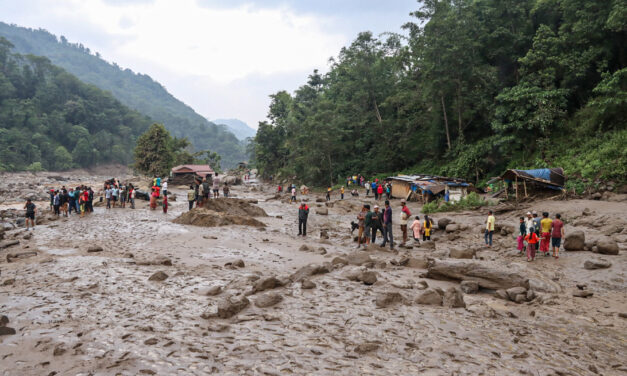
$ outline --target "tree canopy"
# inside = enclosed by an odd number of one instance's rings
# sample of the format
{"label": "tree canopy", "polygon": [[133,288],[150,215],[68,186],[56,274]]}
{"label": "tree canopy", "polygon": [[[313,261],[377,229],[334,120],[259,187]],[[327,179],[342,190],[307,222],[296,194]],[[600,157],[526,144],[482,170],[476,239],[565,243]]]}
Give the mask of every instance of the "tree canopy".
{"label": "tree canopy", "polygon": [[416,21],[403,25],[406,35],[387,34],[377,37],[368,32],[363,33],[331,59],[329,71],[323,75],[314,70],[305,84],[292,93],[281,91],[272,95],[267,122],[260,123],[253,145],[254,159],[262,174],[298,178],[309,184],[323,185],[338,181],[347,175],[404,172],[445,174],[480,181],[510,168],[562,166],[569,175],[592,179],[626,180],[627,145],[627,71],[625,2],[618,0],[425,0],[412,15]]}

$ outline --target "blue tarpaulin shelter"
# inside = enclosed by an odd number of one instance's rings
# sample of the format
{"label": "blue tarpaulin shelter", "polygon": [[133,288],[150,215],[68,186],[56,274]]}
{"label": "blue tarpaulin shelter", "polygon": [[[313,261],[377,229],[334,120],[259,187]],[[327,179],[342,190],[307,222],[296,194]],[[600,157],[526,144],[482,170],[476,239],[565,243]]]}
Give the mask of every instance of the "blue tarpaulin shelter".
{"label": "blue tarpaulin shelter", "polygon": [[541,169],[523,170],[513,169],[507,170],[500,178],[509,183],[519,180],[527,181],[547,188],[559,190],[563,189],[565,182],[564,172],[562,168],[545,168]]}

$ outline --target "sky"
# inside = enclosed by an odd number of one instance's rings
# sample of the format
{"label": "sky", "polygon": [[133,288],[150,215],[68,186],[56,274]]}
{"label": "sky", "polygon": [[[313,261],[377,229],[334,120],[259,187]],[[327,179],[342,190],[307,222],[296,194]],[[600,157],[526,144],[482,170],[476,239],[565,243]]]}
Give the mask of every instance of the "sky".
{"label": "sky", "polygon": [[209,119],[224,118],[237,118],[256,128],[258,122],[266,118],[270,95],[280,90],[295,91],[313,70],[327,71],[329,58],[337,55],[342,46],[347,46],[361,31],[370,31],[377,35],[386,32],[401,32],[401,26],[411,20],[409,13],[419,8],[418,0],[19,0],[0,0],[0,21],[33,28],[43,28],[58,36],[63,35],[71,42],[81,43],[107,60],[139,73],[147,74],[160,83],[173,95]]}

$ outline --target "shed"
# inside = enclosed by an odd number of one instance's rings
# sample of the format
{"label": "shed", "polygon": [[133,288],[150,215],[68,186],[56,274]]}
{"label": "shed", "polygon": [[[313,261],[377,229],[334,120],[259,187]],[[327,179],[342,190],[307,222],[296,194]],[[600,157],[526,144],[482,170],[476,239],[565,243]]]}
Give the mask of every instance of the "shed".
{"label": "shed", "polygon": [[209,175],[213,176],[214,172],[209,165],[194,165],[190,164],[188,165],[180,165],[172,168],[171,172],[171,176],[175,177],[177,176],[192,175],[196,175],[203,178]]}
{"label": "shed", "polygon": [[[523,170],[515,169],[511,169],[507,170],[498,178],[506,183],[505,193],[515,193],[517,197],[524,192],[524,197],[528,196],[530,192],[534,192],[542,190],[547,190],[562,191],[566,180],[563,168],[544,168],[542,169]],[[497,179],[492,179],[492,181]]]}
{"label": "shed", "polygon": [[466,196],[470,187],[471,189],[471,184],[462,179],[424,174],[418,175],[402,175],[391,177],[385,179],[392,182],[392,196],[397,197],[428,202],[440,197],[453,201],[457,201]]}

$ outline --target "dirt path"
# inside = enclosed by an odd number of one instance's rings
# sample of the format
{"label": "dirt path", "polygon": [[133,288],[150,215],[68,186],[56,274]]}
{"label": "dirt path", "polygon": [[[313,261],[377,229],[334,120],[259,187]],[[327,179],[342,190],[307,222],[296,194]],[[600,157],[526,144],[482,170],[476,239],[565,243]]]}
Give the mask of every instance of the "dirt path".
{"label": "dirt path", "polygon": [[[536,210],[560,210],[571,223],[584,219],[582,226],[592,238],[601,236],[611,226],[624,226],[612,235],[622,248],[619,256],[602,256],[613,264],[608,270],[584,270],[582,264],[587,259],[600,257],[589,252],[567,252],[559,260],[541,258],[531,265],[511,253],[516,244],[511,235],[495,237],[497,246],[491,250],[480,249],[476,257],[535,270],[561,285],[562,291],[521,305],[496,298],[490,291],[464,295],[466,309],[416,304],[412,301],[422,292],[419,281],[445,289],[459,282],[424,279],[424,268],[395,265],[405,255],[418,259],[437,256],[452,248],[481,246],[483,213],[441,214],[469,227],[455,236],[436,232],[436,250],[424,248],[403,249],[396,253],[374,247],[365,253],[375,261],[362,266],[330,264],[338,255],[350,260],[354,251],[349,225],[364,198],[335,202],[328,215],[316,215],[315,195],[310,198],[309,238],[297,238],[296,205],[268,199],[273,194],[236,186],[231,191],[239,197],[256,199],[269,216],[259,218],[267,228],[240,226],[206,228],[170,223],[187,207],[187,202],[172,202],[167,216],[160,211],[97,208],[95,213],[82,220],[72,216],[37,228],[30,240],[16,235],[21,244],[0,251],[0,314],[7,315],[17,334],[0,336],[1,375],[134,375],[138,374],[303,375],[392,375],[515,375],[623,375],[627,370],[625,355],[627,299],[625,291],[627,202],[551,201],[533,203]],[[229,318],[212,317],[225,297],[239,294],[251,300],[246,308]],[[306,290],[300,282],[291,282],[290,275],[308,264],[326,265],[329,272],[309,277],[316,287]],[[274,276],[284,286],[252,294],[254,284]],[[366,270],[376,272],[378,281],[370,286],[346,277]],[[398,292],[403,300],[381,308],[374,303],[382,294]],[[255,303],[271,292],[279,294],[283,300],[273,306],[260,309]],[[5,254],[38,249],[39,255],[7,263]],[[585,284],[595,295],[585,299],[571,296],[576,284]],[[515,225],[518,211],[497,216],[497,222]],[[148,281],[149,277],[160,270],[169,275],[164,281]],[[214,297],[206,294],[218,285],[223,291]],[[240,258],[244,267],[224,266]],[[586,206],[593,212],[584,218],[581,214]],[[101,252],[87,252],[93,246],[103,247]],[[330,239],[321,239],[320,230],[326,230]],[[420,207],[410,204],[411,212],[418,213]],[[184,190],[170,189],[184,198]],[[396,219],[399,202],[393,201]]]}

